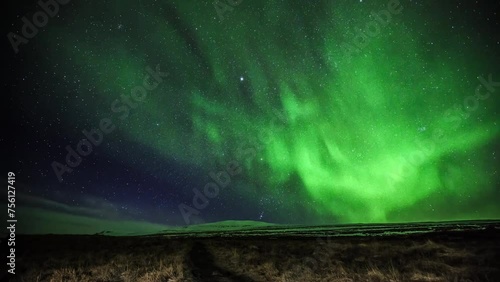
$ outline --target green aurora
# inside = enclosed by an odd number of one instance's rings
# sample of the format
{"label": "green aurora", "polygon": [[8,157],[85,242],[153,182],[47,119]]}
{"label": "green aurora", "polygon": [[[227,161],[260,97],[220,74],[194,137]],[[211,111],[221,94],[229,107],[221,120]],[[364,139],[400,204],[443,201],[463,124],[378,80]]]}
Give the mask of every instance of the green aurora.
{"label": "green aurora", "polygon": [[[483,49],[484,42],[474,37],[472,27],[462,26],[452,33],[439,14],[425,14],[431,3],[419,6],[401,0],[400,13],[391,15],[390,21],[358,48],[356,38],[367,23],[377,21],[370,13],[387,9],[387,1],[319,1],[314,4],[297,1],[243,1],[219,19],[211,1],[199,1],[195,10],[191,1],[177,1],[158,10],[148,2],[88,1],[69,5],[61,22],[47,29],[39,41],[49,61],[60,64],[60,69],[54,69],[56,79],[65,80],[63,73],[72,72],[81,82],[78,97],[85,97],[84,102],[66,100],[64,84],[59,86],[52,99],[66,101],[68,120],[81,120],[82,114],[87,125],[98,124],[100,117],[113,116],[118,131],[107,136],[107,142],[118,142],[123,138],[150,148],[161,157],[208,172],[221,168],[230,161],[237,160],[244,170],[233,188],[219,192],[237,194],[256,203],[261,194],[284,198],[288,210],[305,210],[317,217],[318,222],[385,222],[431,220],[498,218],[499,176],[492,153],[499,140],[498,90],[490,92],[483,86],[476,96],[476,89],[491,73],[493,81],[499,81],[498,62],[493,64],[492,51]],[[157,66],[169,74],[122,122],[110,107],[113,101],[142,83],[146,66]],[[108,21],[123,21],[123,26],[108,30]],[[141,158],[135,152],[123,152],[121,159]]]}

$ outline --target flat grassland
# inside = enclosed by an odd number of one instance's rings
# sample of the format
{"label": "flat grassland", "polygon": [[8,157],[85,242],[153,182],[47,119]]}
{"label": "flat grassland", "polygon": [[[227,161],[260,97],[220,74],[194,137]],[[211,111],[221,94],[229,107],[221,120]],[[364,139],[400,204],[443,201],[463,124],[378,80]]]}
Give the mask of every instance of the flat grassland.
{"label": "flat grassland", "polygon": [[404,234],[380,236],[350,236],[340,237],[260,236],[221,237],[201,236],[187,238],[163,236],[116,237],[96,235],[19,235],[17,246],[16,275],[9,275],[10,281],[145,281],[311,281],[500,281],[500,228],[490,227],[482,230],[447,231],[418,234]]}

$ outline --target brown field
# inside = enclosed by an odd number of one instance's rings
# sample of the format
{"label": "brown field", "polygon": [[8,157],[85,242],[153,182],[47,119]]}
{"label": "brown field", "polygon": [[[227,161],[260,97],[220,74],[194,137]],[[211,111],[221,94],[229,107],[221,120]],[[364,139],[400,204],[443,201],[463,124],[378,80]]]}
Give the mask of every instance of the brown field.
{"label": "brown field", "polygon": [[38,236],[19,236],[17,246],[16,276],[9,275],[10,281],[145,281],[328,281],[500,281],[500,229],[489,229],[480,231],[443,232],[427,234],[368,237],[290,238],[243,237],[235,238],[170,238],[158,236],[126,237],[50,235]]}

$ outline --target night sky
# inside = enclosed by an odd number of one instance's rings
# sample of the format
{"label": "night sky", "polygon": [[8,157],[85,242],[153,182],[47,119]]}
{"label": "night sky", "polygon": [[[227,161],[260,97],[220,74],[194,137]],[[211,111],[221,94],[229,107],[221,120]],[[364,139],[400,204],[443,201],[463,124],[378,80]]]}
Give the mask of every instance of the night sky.
{"label": "night sky", "polygon": [[10,7],[4,40],[3,75],[8,126],[1,137],[5,159],[2,163],[5,179],[9,170],[15,173],[19,232],[56,232],[85,233],[103,230],[134,231],[158,230],[171,226],[227,220],[250,220],[290,224],[317,224],[393,222],[500,218],[499,148],[500,134],[499,4],[494,1],[388,1],[384,0],[340,1],[216,1],[91,1],[63,3],[31,39],[13,44],[9,31],[23,37],[23,15],[32,23],[34,13],[43,9],[34,1],[16,2],[15,7]]}

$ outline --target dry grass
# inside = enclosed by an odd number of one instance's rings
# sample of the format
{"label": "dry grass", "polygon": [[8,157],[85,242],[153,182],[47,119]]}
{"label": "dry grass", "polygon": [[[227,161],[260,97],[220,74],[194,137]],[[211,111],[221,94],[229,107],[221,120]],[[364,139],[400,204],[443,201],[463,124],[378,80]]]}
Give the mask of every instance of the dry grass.
{"label": "dry grass", "polygon": [[[499,265],[500,247],[498,234],[489,237],[473,236],[458,238],[449,238],[445,236],[332,238],[328,240],[320,240],[307,238],[274,240],[254,238],[228,238],[198,239],[212,258],[209,265],[217,267],[220,276],[221,270],[237,277],[243,277],[249,281],[307,281],[311,282],[330,281],[452,281],[460,282],[473,281],[500,281]],[[130,238],[117,238],[97,236],[77,237],[52,236],[38,237],[29,236],[21,239],[26,249],[19,257],[17,274],[14,281],[128,281],[153,282],[196,281],[192,273],[193,266],[202,269],[205,266],[194,266],[190,258],[194,242],[190,239],[169,239],[156,237]],[[237,279],[221,278],[200,281],[237,281]]]}
{"label": "dry grass", "polygon": [[[191,275],[185,260],[186,254],[189,250],[189,244],[161,244],[157,247],[153,244],[142,246],[134,246],[127,242],[123,242],[123,247],[112,249],[99,245],[92,246],[92,239],[90,238],[79,246],[65,246],[68,248],[59,251],[53,250],[33,253],[30,257],[24,257],[17,265],[22,265],[25,270],[22,274],[16,276],[17,280],[29,282],[38,281],[81,281],[96,282],[100,281],[149,282],[169,282],[186,281],[190,279]],[[119,241],[125,241],[120,238],[115,238]],[[108,241],[114,238],[106,238]]]}
{"label": "dry grass", "polygon": [[322,244],[312,244],[311,240],[294,240],[267,242],[257,241],[253,242],[236,240],[230,244],[215,240],[208,242],[207,246],[214,257],[217,265],[223,265],[231,272],[248,277],[255,281],[408,281],[497,281],[499,276],[498,263],[494,261],[499,257],[500,249],[494,242],[483,242],[483,248],[489,249],[489,253],[481,253],[479,246],[471,246],[461,242],[443,242],[439,243],[431,240],[401,240],[336,238]]}

